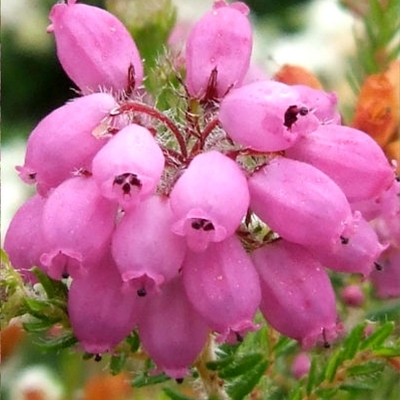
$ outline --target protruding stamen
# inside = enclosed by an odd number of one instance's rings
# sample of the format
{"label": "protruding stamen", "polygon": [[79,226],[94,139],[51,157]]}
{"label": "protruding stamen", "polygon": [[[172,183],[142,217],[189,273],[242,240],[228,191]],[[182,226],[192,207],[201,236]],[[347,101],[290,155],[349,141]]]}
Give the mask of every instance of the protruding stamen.
{"label": "protruding stamen", "polygon": [[384,269],[383,266],[376,262],[374,262],[375,269],[378,271],[382,271]]}
{"label": "protruding stamen", "polygon": [[210,221],[205,219],[200,218],[193,221],[192,221],[191,225],[193,229],[198,230],[202,229],[205,231],[210,231],[215,229],[214,225]]}
{"label": "protruding stamen", "polygon": [[341,243],[344,244],[348,244],[349,242],[349,238],[342,236],[340,236]]}
{"label": "protruding stamen", "polygon": [[137,290],[137,294],[139,297],[143,297],[147,295],[147,292],[145,288],[143,288],[145,287],[141,288]]}
{"label": "protruding stamen", "polygon": [[94,359],[96,362],[100,362],[102,360],[102,356],[100,354],[96,354],[94,358]]}

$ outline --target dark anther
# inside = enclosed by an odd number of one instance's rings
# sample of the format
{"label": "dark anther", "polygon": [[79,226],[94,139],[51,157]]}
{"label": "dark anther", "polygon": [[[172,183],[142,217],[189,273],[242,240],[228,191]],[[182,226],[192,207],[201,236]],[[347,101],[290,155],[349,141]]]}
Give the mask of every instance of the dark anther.
{"label": "dark anther", "polygon": [[327,341],[325,328],[323,328],[322,331],[322,336],[324,341],[323,345],[325,349],[331,348],[330,347],[330,343]]}
{"label": "dark anther", "polygon": [[348,244],[349,242],[349,238],[342,236],[340,236],[341,243],[344,244]]}
{"label": "dark anther", "polygon": [[400,175],[397,175],[395,179],[396,179],[396,181],[400,182]]}
{"label": "dark anther", "polygon": [[205,231],[210,231],[215,229],[213,224],[209,221],[205,219],[200,218],[195,220],[191,223],[192,228],[198,230],[202,229]]}
{"label": "dark anther", "polygon": [[325,349],[329,349],[331,346],[329,342],[325,341],[323,345]]}
{"label": "dark anther", "polygon": [[65,279],[69,278],[69,273],[65,271],[65,272],[62,273],[62,278]]}
{"label": "dark anther", "polygon": [[175,380],[178,384],[182,384],[184,380],[184,378],[176,378]]}
{"label": "dark anther", "polygon": [[137,175],[133,174],[130,174],[129,180],[129,184],[133,185],[131,186],[136,186],[141,187],[141,183],[139,179],[138,180]]}
{"label": "dark anther", "polygon": [[125,194],[129,194],[131,189],[131,185],[129,183],[125,183],[122,185],[122,189],[124,193]]}
{"label": "dark anther", "polygon": [[114,184],[121,185],[122,190],[124,194],[130,194],[132,186],[135,186],[140,188],[142,185],[136,174],[130,173],[126,173],[119,175],[114,178]]}
{"label": "dark anther", "polygon": [[296,105],[291,105],[286,111],[284,115],[284,126],[285,126],[290,130],[292,126],[298,119],[298,115],[304,116],[308,114],[309,110],[305,107],[299,107]]}
{"label": "dark anther", "polygon": [[241,343],[242,341],[243,343],[243,336],[242,336],[237,332],[235,332],[235,334],[237,342]]}
{"label": "dark anther", "polygon": [[100,354],[96,354],[94,358],[94,359],[96,362],[100,362],[102,360],[102,356]]}
{"label": "dark anther", "polygon": [[139,297],[143,297],[147,295],[147,292],[145,288],[141,288],[137,290],[137,294]]}
{"label": "dark anther", "polygon": [[212,101],[218,98],[217,85],[218,72],[217,67],[214,67],[210,74],[210,76],[207,85],[206,92],[203,99],[205,101]]}
{"label": "dark anther", "polygon": [[123,184],[125,180],[125,176],[124,176],[125,174],[117,176],[114,179],[114,184],[122,185]]}
{"label": "dark anther", "polygon": [[382,271],[384,269],[383,266],[376,262],[374,262],[375,269],[378,271]]}
{"label": "dark anther", "polygon": [[30,180],[34,180],[36,177],[36,173],[30,173],[29,175],[28,173],[28,177]]}

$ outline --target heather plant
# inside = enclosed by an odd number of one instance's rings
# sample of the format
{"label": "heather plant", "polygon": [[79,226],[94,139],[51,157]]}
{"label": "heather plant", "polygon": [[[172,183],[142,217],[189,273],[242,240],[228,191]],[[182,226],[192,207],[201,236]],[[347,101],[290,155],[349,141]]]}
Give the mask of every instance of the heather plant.
{"label": "heather plant", "polygon": [[[13,317],[23,317],[24,329],[41,337],[41,347],[48,351],[70,350],[81,353],[86,362],[104,362],[112,374],[129,371],[134,389],[160,385],[170,399],[318,399],[345,399],[384,393],[387,386],[395,397],[400,355],[398,302],[379,302],[376,298],[400,297],[399,187],[395,163],[366,132],[345,125],[337,107],[338,95],[307,85],[301,80],[289,85],[283,76],[247,82],[253,38],[246,4],[220,0],[192,26],[181,54],[165,47],[155,60],[143,62],[131,32],[111,12],[71,0],[52,7],[48,32],[54,35],[59,61],[76,88],[75,97],[40,121],[29,137],[24,165],[16,168],[23,181],[36,187],[36,193],[17,211],[5,236],[2,257],[2,324],[7,324]],[[381,4],[371,0],[371,14]],[[353,312],[355,308],[364,310],[361,316]],[[400,111],[392,108],[394,118]]]}

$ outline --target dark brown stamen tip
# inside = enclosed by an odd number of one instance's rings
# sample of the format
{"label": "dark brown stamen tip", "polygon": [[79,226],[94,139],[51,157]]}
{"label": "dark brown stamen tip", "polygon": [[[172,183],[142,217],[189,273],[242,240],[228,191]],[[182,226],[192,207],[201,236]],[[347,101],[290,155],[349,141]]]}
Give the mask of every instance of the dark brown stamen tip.
{"label": "dark brown stamen tip", "polygon": [[94,358],[94,359],[96,362],[100,362],[102,360],[102,356],[100,354],[96,354]]}
{"label": "dark brown stamen tip", "polygon": [[376,262],[374,262],[375,269],[378,271],[382,271],[384,269],[383,266]]}
{"label": "dark brown stamen tip", "polygon": [[184,378],[176,378],[175,380],[178,384],[182,384],[184,380]]}
{"label": "dark brown stamen tip", "polygon": [[141,288],[137,290],[137,294],[139,297],[143,297],[147,295],[147,292],[145,288]]}
{"label": "dark brown stamen tip", "polygon": [[243,343],[243,336],[241,335],[237,332],[235,332],[235,334],[237,342],[241,343],[242,341]]}
{"label": "dark brown stamen tip", "polygon": [[340,236],[341,243],[344,244],[348,244],[349,242],[349,238],[342,236]]}

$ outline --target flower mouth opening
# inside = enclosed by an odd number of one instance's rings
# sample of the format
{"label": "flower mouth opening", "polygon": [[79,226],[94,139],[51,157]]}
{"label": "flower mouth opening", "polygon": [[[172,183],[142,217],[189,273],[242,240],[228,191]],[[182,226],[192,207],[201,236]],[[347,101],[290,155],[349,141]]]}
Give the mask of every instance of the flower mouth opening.
{"label": "flower mouth opening", "polygon": [[206,219],[202,218],[196,218],[198,219],[193,219],[191,223],[191,227],[196,230],[202,230],[206,232],[215,230],[215,228],[212,222]]}
{"label": "flower mouth opening", "polygon": [[133,188],[139,189],[143,186],[140,180],[136,174],[132,173],[124,173],[119,175],[118,175],[114,178],[113,185],[116,185],[120,186],[124,195],[131,195],[131,192]]}
{"label": "flower mouth opening", "polygon": [[309,109],[306,107],[300,107],[296,105],[292,105],[290,106],[289,106],[284,115],[284,126],[289,130],[291,129],[293,124],[298,120],[298,116],[305,116],[309,113]]}

